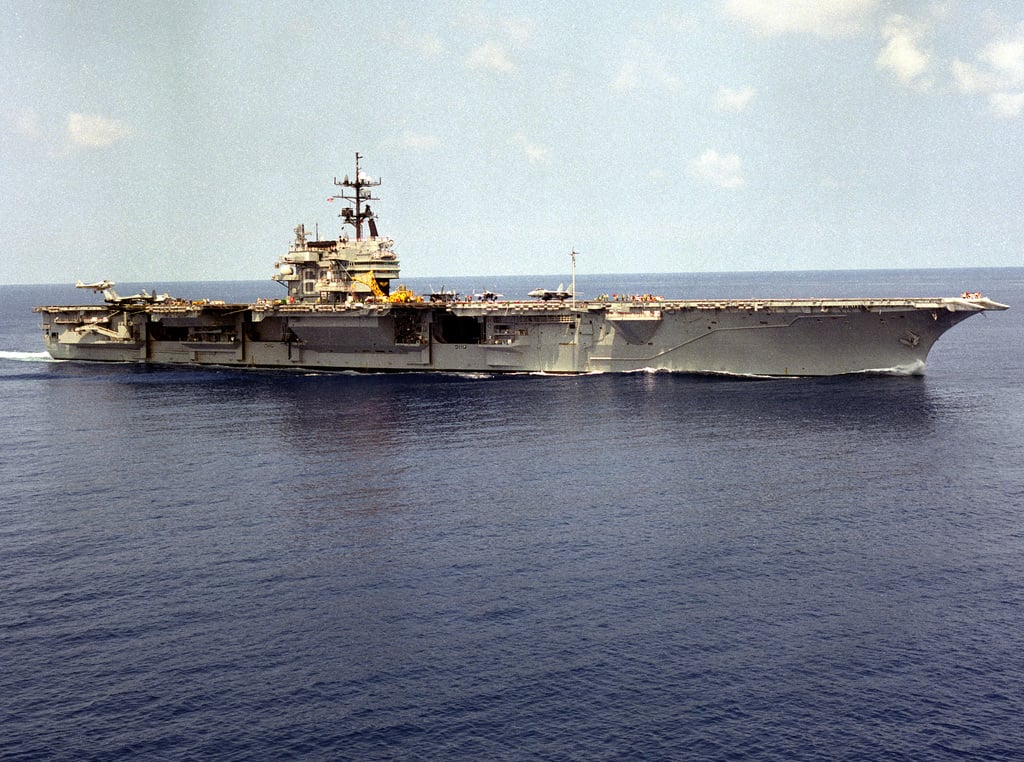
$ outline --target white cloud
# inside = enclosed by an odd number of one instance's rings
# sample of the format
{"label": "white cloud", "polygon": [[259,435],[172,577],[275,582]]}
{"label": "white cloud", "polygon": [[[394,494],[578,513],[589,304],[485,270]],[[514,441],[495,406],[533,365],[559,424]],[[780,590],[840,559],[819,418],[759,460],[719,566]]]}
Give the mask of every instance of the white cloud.
{"label": "white cloud", "polygon": [[976,55],[976,63],[967,63],[955,58],[952,64],[953,73],[960,91],[965,93],[988,92],[999,90],[1018,89],[1024,87],[1024,25],[1020,25],[1012,35],[993,40]]}
{"label": "white cloud", "polygon": [[622,65],[611,83],[611,89],[618,92],[625,92],[634,91],[640,89],[642,82],[639,62],[635,60],[626,60]]}
{"label": "white cloud", "polygon": [[406,130],[393,142],[401,148],[417,151],[430,151],[435,149],[440,145],[440,141],[438,137],[434,135],[419,134]]}
{"label": "white cloud", "polygon": [[68,139],[73,146],[84,148],[103,148],[111,145],[130,136],[133,131],[129,126],[118,120],[94,114],[70,113],[68,117],[66,134]]}
{"label": "white cloud", "polygon": [[657,55],[646,45],[634,40],[630,44],[625,60],[611,83],[611,89],[617,92],[632,92],[653,89],[674,91],[680,87],[681,80],[669,70],[666,59]]}
{"label": "white cloud", "polygon": [[30,109],[24,109],[13,115],[14,130],[18,134],[33,141],[39,141],[43,139],[43,132],[39,123],[39,116],[34,110]]}
{"label": "white cloud", "polygon": [[688,165],[688,169],[691,175],[722,188],[737,188],[744,186],[744,180],[741,173],[741,158],[735,154],[720,155],[715,149],[709,148],[700,156],[690,161]]}
{"label": "white cloud", "polygon": [[470,68],[488,70],[504,73],[515,71],[516,67],[509,55],[507,48],[504,44],[496,41],[487,41],[472,50],[466,59],[466,65]]}
{"label": "white cloud", "polygon": [[950,66],[958,89],[963,94],[987,94],[990,112],[999,118],[1016,118],[1024,114],[1024,23],[1011,34],[993,40],[976,55],[974,64],[955,59]]}
{"label": "white cloud", "polygon": [[1024,84],[1024,28],[1019,28],[1015,36],[993,41],[982,50],[978,57],[982,61],[989,65],[992,71],[1005,82],[1014,85]]}
{"label": "white cloud", "polygon": [[624,62],[611,84],[611,88],[615,91],[620,92],[625,92],[637,90],[640,88],[642,82],[640,74],[640,67],[638,62],[634,60]]}
{"label": "white cloud", "polygon": [[536,27],[535,23],[529,20],[521,19],[513,19],[507,18],[501,20],[500,25],[506,39],[513,44],[522,44],[528,41],[533,35]]}
{"label": "white cloud", "polygon": [[547,163],[548,149],[531,141],[522,133],[517,133],[513,138],[511,142],[521,148],[531,163]]}
{"label": "white cloud", "polygon": [[931,65],[931,54],[922,48],[928,32],[927,26],[900,15],[893,15],[887,19],[882,29],[882,36],[887,42],[876,60],[876,67],[881,71],[889,71],[903,87],[919,90],[930,89],[931,81],[926,77]]}
{"label": "white cloud", "polygon": [[755,93],[754,89],[748,86],[737,90],[724,87],[720,87],[714,99],[714,107],[717,111],[738,113],[744,111],[754,97]]}
{"label": "white cloud", "polygon": [[862,31],[868,18],[878,4],[878,0],[726,0],[725,7],[726,14],[750,26],[759,34],[767,36],[791,33],[806,33],[826,37],[848,36]]}
{"label": "white cloud", "polygon": [[964,62],[955,58],[950,66],[959,91],[966,94],[991,91],[996,88],[998,84],[995,76],[972,64]]}
{"label": "white cloud", "polygon": [[468,27],[473,36],[487,37],[485,41],[475,46],[466,57],[465,62],[466,66],[472,69],[490,71],[507,74],[517,70],[516,53],[526,46],[535,33],[536,25],[532,20],[507,17],[496,17],[485,11],[479,10],[461,19],[462,24]]}
{"label": "white cloud", "polygon": [[385,42],[404,48],[425,59],[435,59],[445,56],[449,51],[448,45],[440,37],[433,33],[415,30],[406,25],[402,25],[386,31],[384,37]]}
{"label": "white cloud", "polygon": [[1010,119],[1019,117],[1024,111],[1024,92],[1014,93],[996,92],[990,94],[989,99],[990,110],[997,117]]}
{"label": "white cloud", "polygon": [[689,35],[695,33],[700,27],[700,20],[698,14],[693,10],[682,10],[676,9],[661,13],[658,17],[657,21],[658,27],[666,29],[677,35]]}
{"label": "white cloud", "polygon": [[533,35],[537,27],[537,23],[529,18],[504,15],[483,4],[468,4],[451,22],[468,38],[481,38],[496,39],[515,44],[524,42]]}

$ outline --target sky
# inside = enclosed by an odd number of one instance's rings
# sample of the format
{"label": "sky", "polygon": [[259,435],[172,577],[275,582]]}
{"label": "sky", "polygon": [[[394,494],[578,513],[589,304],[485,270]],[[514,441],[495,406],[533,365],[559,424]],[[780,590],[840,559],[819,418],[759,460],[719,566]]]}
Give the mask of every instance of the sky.
{"label": "sky", "polygon": [[381,233],[395,239],[404,277],[566,274],[574,248],[581,274],[1024,266],[1024,6],[1017,0],[700,0],[688,2],[353,2],[187,2],[0,0],[0,282],[259,280],[270,275],[300,222],[329,239],[341,233],[333,180],[353,172],[356,151],[365,173],[382,181],[374,207]]}

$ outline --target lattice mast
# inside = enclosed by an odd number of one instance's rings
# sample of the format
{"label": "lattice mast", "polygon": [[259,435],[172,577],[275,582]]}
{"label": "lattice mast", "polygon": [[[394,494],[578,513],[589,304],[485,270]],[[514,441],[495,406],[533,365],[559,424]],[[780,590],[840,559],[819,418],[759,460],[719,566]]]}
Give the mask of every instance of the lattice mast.
{"label": "lattice mast", "polygon": [[347,174],[341,182],[334,178],[334,184],[347,190],[343,190],[331,198],[338,199],[343,199],[354,203],[354,208],[350,206],[342,209],[340,215],[345,225],[350,225],[354,228],[357,242],[363,239],[363,222],[367,223],[371,239],[379,237],[372,208],[364,202],[379,200],[379,197],[372,196],[372,192],[366,189],[383,184],[381,180],[372,181],[360,172],[359,163],[362,156],[357,152],[355,156],[355,179],[351,181]]}

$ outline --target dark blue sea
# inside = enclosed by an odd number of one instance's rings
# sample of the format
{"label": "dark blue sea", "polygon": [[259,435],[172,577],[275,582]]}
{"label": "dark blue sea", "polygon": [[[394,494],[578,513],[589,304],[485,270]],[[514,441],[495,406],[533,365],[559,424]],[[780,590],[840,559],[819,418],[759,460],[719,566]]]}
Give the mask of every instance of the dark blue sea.
{"label": "dark blue sea", "polygon": [[[87,302],[97,298],[67,286],[2,286],[0,295],[0,760],[670,759],[1017,760],[1024,750],[1024,268],[918,271],[579,277],[581,293],[655,293],[677,297],[954,295],[979,290],[1013,309],[972,318],[939,339],[924,377],[745,380],[642,373],[577,377],[317,374],[51,362],[43,358],[36,304]],[[134,284],[193,298],[280,296],[278,284],[270,283]],[[515,297],[559,278],[412,280],[414,288],[494,289]]]}

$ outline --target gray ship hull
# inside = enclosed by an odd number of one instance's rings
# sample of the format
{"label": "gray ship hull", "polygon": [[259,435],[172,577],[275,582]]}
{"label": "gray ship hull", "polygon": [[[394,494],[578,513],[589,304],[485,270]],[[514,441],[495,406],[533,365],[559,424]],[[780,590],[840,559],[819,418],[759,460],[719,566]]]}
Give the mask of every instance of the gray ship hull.
{"label": "gray ship hull", "polygon": [[1007,307],[976,295],[966,298],[754,300],[693,301],[461,302],[442,304],[197,304],[191,303],[39,307],[46,349],[55,359],[327,370],[515,373],[530,372],[561,373],[627,372],[647,369],[679,372],[755,376],[822,376],[864,372],[922,374],[932,344],[948,329],[975,313]]}

